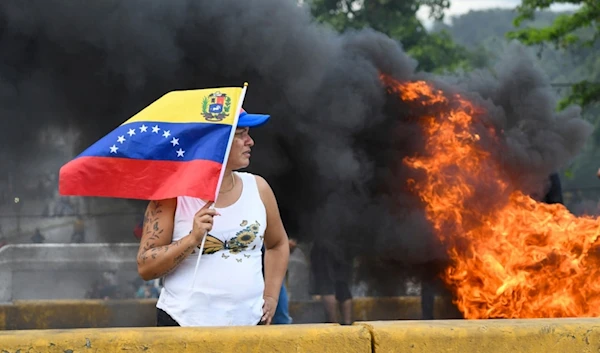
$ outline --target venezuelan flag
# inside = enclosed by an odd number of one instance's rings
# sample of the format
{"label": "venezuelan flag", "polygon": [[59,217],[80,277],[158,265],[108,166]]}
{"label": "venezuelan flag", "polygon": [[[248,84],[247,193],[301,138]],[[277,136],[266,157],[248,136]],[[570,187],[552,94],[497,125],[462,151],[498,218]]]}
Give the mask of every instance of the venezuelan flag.
{"label": "venezuelan flag", "polygon": [[246,90],[246,86],[169,92],[109,133],[62,167],[59,173],[59,191],[61,195],[93,196],[150,200],[166,199],[181,196],[190,196],[212,201],[216,199]]}

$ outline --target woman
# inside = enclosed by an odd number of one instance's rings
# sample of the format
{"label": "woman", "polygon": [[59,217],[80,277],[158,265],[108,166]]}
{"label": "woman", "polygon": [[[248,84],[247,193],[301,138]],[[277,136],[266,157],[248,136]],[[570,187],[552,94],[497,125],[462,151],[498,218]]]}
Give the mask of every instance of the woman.
{"label": "woman", "polygon": [[[262,177],[233,171],[247,167],[250,162],[250,153],[254,142],[249,133],[249,129],[266,123],[270,116],[249,114],[242,110],[235,133],[218,198],[215,205],[196,198],[184,197],[150,202],[145,213],[144,230],[137,259],[139,275],[146,281],[164,276],[164,283],[157,305],[157,326],[220,326],[270,324],[278,303],[279,293],[286,270],[289,256],[288,240],[272,189]],[[197,258],[205,233],[206,239],[195,278]],[[266,249],[264,265],[264,281],[262,274],[261,249],[264,243]]]}

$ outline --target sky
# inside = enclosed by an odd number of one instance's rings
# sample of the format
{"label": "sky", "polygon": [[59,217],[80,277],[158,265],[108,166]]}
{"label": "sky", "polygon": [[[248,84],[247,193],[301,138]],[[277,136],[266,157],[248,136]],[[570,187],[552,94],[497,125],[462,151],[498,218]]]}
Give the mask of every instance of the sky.
{"label": "sky", "polygon": [[[461,15],[467,13],[472,10],[482,10],[496,8],[504,8],[515,9],[521,2],[521,0],[451,0],[451,7],[445,13],[445,22],[450,23],[453,16]],[[426,27],[430,27],[432,25],[432,21],[427,18],[429,10],[428,8],[421,8],[417,15],[422,20]],[[554,11],[563,11],[576,9],[577,7],[571,4],[560,4],[556,5],[553,5],[550,9]]]}

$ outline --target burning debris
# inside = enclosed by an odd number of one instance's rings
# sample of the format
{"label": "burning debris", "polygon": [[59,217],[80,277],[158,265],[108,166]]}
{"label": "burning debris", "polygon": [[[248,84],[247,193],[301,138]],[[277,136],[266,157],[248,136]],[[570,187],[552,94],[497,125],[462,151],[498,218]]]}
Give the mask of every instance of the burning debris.
{"label": "burning debris", "polygon": [[486,111],[458,93],[446,94],[425,81],[399,82],[383,77],[390,93],[398,95],[416,113],[423,132],[424,151],[402,159],[405,165],[421,173],[421,177],[407,180],[409,187],[422,200],[426,215],[440,241],[446,246],[452,264],[443,273],[444,282],[453,290],[458,307],[467,319],[506,318],[576,317],[600,316],[600,219],[574,216],[561,204],[548,205],[537,201],[515,188],[507,170],[494,151],[506,150],[508,146],[504,132],[486,124]]}

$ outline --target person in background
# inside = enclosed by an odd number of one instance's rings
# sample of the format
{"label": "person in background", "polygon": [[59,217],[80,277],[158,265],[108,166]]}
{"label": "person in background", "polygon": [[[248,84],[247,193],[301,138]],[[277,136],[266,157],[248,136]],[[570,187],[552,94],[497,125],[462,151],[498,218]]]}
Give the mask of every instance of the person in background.
{"label": "person in background", "polygon": [[141,299],[158,298],[160,294],[158,288],[154,285],[154,281],[143,281],[142,283],[137,290],[136,294],[136,298]]}
{"label": "person in background", "polygon": [[[289,299],[286,287],[284,282],[282,285],[280,292],[278,304],[274,315],[272,323],[275,324],[292,324],[293,320],[289,313]],[[293,239],[289,239],[290,254],[293,252],[297,245],[297,241]]]}
{"label": "person in background", "polygon": [[560,178],[558,173],[552,173],[549,178],[550,185],[549,189],[543,199],[543,202],[549,204],[554,204],[558,203],[560,204],[564,204],[563,200],[563,196],[561,183]]}
{"label": "person in background", "polygon": [[82,216],[78,215],[74,223],[73,224],[73,231],[71,239],[71,243],[83,243],[85,240],[85,224]]}
{"label": "person in background", "polygon": [[32,243],[43,243],[45,242],[45,238],[41,233],[40,229],[38,228],[36,228],[36,229],[33,236],[31,238]]}
{"label": "person in background", "polygon": [[[352,316],[352,295],[350,289],[350,285],[352,277],[352,262],[343,251],[330,241],[326,239],[316,238],[313,244],[310,257],[311,261],[312,295],[320,295],[325,311],[326,321],[330,323],[339,323],[343,325],[351,325],[353,321]],[[338,317],[338,304],[342,315],[341,323]]]}

